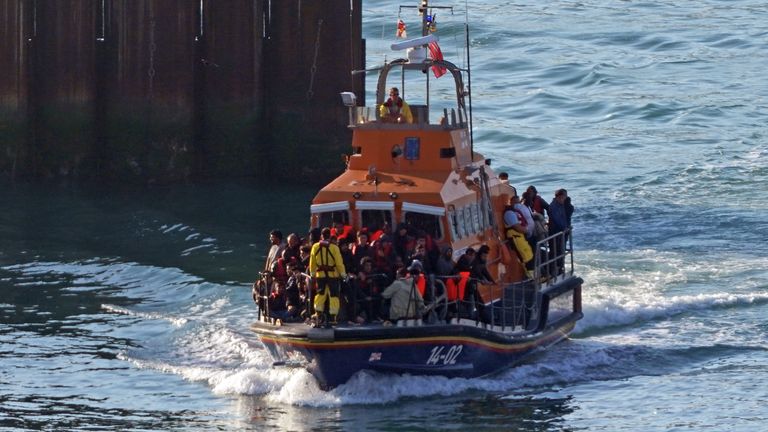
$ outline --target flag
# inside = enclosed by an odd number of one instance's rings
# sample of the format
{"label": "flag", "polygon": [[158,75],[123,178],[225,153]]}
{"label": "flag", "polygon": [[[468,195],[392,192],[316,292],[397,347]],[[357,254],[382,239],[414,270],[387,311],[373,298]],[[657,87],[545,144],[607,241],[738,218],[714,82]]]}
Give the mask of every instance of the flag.
{"label": "flag", "polygon": [[398,19],[396,35],[397,38],[407,38],[406,25],[402,19]]}
{"label": "flag", "polygon": [[[443,60],[443,56],[440,48],[437,41],[431,41],[428,46],[430,57],[434,60]],[[432,66],[431,68],[434,74],[435,78],[438,78],[445,74],[448,70],[444,67],[438,66]]]}

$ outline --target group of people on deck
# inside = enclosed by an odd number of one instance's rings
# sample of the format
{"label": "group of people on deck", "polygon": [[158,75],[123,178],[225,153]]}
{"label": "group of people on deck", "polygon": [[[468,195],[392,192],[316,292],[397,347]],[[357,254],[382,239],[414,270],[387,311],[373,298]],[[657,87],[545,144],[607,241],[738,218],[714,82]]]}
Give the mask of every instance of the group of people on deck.
{"label": "group of people on deck", "polygon": [[[501,181],[507,185],[510,197],[503,214],[503,220],[506,238],[510,249],[516,252],[521,262],[525,264],[527,270],[531,270],[534,263],[534,254],[538,252],[537,243],[552,235],[564,232],[571,226],[571,220],[574,209],[565,189],[558,189],[552,201],[548,203],[539,195],[537,189],[532,184],[520,197],[515,188],[508,184],[508,175],[500,172],[499,177]],[[549,256],[561,256],[564,250],[566,237],[550,240],[548,247]],[[562,260],[558,259],[552,272],[557,273],[562,270]]]}
{"label": "group of people on deck", "polygon": [[[348,226],[337,224],[333,227],[315,228],[303,239],[293,232],[284,240],[281,230],[270,231],[270,246],[262,278],[254,284],[254,299],[270,318],[283,321],[305,321],[320,325],[347,321],[353,324],[380,322],[386,325],[399,319],[420,317],[425,309],[425,300],[430,301],[433,294],[425,288],[425,278],[432,275],[445,282],[449,300],[477,300],[476,284],[496,284],[487,267],[490,248],[484,245],[477,249],[467,248],[457,260],[453,261],[453,250],[448,246],[442,248],[425,232],[407,224],[400,224],[392,231],[386,223],[374,232],[364,229],[355,232]],[[514,193],[503,216],[506,232],[521,233],[528,246],[534,248],[539,229],[551,233],[563,231],[569,226],[573,208],[564,189],[557,191],[551,203],[546,203],[531,185],[521,199]],[[548,228],[541,220],[545,212],[549,216]],[[523,256],[512,239],[510,243]]]}

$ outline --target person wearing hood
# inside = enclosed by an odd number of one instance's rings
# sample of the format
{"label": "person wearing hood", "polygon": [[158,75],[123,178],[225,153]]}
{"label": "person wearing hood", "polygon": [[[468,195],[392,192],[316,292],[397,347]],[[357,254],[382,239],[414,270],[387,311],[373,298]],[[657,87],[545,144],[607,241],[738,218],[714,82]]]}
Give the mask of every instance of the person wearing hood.
{"label": "person wearing hood", "polygon": [[424,301],[416,285],[416,280],[423,271],[423,267],[420,261],[414,260],[408,268],[406,273],[405,269],[398,270],[398,278],[382,292],[381,296],[385,299],[391,299],[389,311],[389,319],[394,320],[412,318],[419,318],[421,313],[425,309]]}

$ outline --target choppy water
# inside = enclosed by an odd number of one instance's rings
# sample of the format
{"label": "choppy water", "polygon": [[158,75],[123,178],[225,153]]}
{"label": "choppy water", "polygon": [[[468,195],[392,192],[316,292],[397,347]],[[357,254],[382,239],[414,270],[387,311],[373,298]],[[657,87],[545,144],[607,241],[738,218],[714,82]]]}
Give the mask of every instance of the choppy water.
{"label": "choppy water", "polygon": [[[768,7],[757,1],[611,2],[587,1],[513,1],[470,2],[476,148],[509,174],[517,186],[536,184],[546,197],[559,187],[567,187],[578,210],[574,218],[577,271],[585,280],[585,314],[572,339],[541,355],[536,361],[489,378],[475,380],[364,375],[329,393],[320,392],[307,372],[276,369],[247,326],[255,317],[248,287],[264,254],[268,229],[305,230],[312,190],[231,183],[137,190],[2,184],[0,220],[0,429],[135,429],[426,430],[432,429],[565,430],[767,430],[768,419],[768,89],[764,78],[768,56]],[[398,1],[366,2],[364,23],[371,66],[382,59],[385,44],[374,39],[393,33]],[[448,12],[437,12],[446,57],[455,57],[447,33],[463,25],[463,4],[451,24]]]}

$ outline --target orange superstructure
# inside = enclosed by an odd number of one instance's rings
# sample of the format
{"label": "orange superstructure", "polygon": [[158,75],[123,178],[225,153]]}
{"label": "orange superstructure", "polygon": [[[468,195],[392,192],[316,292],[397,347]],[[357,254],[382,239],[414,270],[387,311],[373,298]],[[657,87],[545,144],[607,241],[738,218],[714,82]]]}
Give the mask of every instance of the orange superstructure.
{"label": "orange superstructure", "polygon": [[[350,127],[353,131],[352,154],[348,157],[347,169],[319,192],[313,200],[312,213],[312,227],[327,226],[336,223],[376,231],[386,224],[391,227],[404,222],[426,230],[440,246],[451,245],[455,260],[469,247],[488,245],[491,249],[488,269],[498,282],[520,281],[526,273],[516,254],[506,248],[501,221],[503,209],[509,198],[510,186],[499,181],[482,155],[474,152],[464,97],[466,93],[459,68],[449,62],[428,59],[416,64],[403,58],[386,64],[380,72],[377,90],[377,107],[384,102],[388,73],[394,69],[401,69],[401,74],[414,69],[420,76],[425,68],[438,65],[451,72],[455,83],[455,104],[438,112],[439,118],[430,119],[430,105],[410,105],[415,119],[413,123],[390,123],[379,117],[377,108],[350,107]],[[489,302],[495,299],[490,285],[480,288],[484,299]]]}

